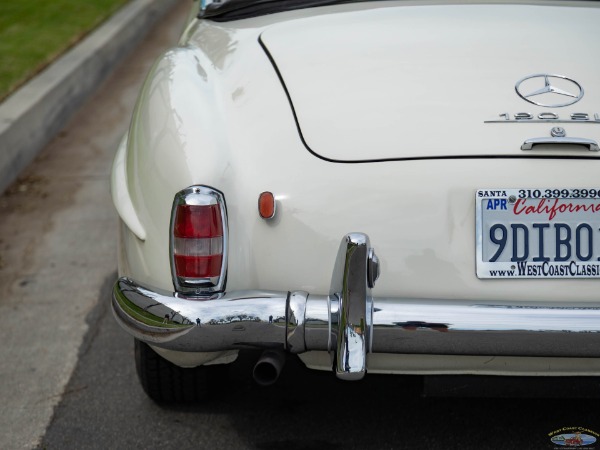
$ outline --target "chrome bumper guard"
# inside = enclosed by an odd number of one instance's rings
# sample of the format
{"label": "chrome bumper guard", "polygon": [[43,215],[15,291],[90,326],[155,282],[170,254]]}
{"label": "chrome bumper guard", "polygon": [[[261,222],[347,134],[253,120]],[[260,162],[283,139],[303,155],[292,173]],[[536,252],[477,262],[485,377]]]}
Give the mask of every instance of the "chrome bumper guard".
{"label": "chrome bumper guard", "polygon": [[378,275],[378,262],[365,234],[353,233],[345,236],[341,243],[334,271],[330,295],[315,295],[304,292],[239,291],[208,297],[194,297],[142,287],[129,278],[119,278],[113,289],[113,310],[120,325],[136,338],[156,346],[178,351],[207,352],[248,348],[281,349],[294,353],[317,350],[330,352],[333,357],[333,368],[339,378],[351,380],[362,378],[367,370],[367,353],[573,357],[600,357],[600,305],[574,306],[568,302],[541,306],[516,302],[490,305],[469,301],[412,299],[404,298],[372,298],[371,290]]}

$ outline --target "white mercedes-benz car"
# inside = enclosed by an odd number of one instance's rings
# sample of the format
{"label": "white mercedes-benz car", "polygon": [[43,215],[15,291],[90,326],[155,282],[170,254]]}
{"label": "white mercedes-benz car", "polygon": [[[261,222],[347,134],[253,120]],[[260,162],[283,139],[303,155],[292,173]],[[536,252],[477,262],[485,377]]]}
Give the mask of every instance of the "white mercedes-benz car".
{"label": "white mercedes-benz car", "polygon": [[367,373],[524,375],[539,376],[600,376],[600,38],[600,1],[512,0],[442,1],[224,0],[198,3],[178,45],[158,59],[143,85],[128,133],[117,152],[112,175],[112,193],[120,218],[119,280],[115,283],[112,306],[119,324],[135,338],[137,371],[146,393],[157,401],[199,400],[210,388],[209,366],[232,363],[244,349],[264,349],[253,374],[262,385],[275,382],[287,354],[296,354],[310,368],[333,371],[338,378],[357,381]]}

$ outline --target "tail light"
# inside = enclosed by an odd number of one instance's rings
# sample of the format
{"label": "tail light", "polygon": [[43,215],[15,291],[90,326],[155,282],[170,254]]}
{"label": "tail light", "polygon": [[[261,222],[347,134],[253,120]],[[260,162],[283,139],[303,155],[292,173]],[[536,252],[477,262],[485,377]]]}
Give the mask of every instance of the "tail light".
{"label": "tail light", "polygon": [[175,197],[172,211],[171,224],[171,262],[174,285],[177,292],[192,294],[209,294],[223,291],[225,284],[227,261],[227,218],[224,198],[221,192],[205,186],[192,186],[178,193]]}

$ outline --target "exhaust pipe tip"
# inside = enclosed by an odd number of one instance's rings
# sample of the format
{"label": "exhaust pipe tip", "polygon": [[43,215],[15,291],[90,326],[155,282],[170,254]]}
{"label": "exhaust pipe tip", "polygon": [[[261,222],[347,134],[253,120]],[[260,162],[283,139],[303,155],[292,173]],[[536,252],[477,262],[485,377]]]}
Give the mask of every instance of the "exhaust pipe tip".
{"label": "exhaust pipe tip", "polygon": [[265,387],[274,384],[278,379],[285,363],[285,354],[283,351],[269,350],[265,350],[255,365],[253,371],[253,377],[256,383]]}

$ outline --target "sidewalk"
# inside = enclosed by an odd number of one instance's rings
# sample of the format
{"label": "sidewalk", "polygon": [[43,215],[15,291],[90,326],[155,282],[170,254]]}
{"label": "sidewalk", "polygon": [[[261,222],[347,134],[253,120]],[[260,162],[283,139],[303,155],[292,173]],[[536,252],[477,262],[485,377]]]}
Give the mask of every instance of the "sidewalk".
{"label": "sidewalk", "polygon": [[117,63],[136,47],[153,24],[176,4],[179,0],[133,0],[125,6],[75,47],[63,55],[47,68],[0,104],[0,194],[6,189],[54,136],[59,132],[66,122],[92,93]]}

